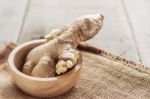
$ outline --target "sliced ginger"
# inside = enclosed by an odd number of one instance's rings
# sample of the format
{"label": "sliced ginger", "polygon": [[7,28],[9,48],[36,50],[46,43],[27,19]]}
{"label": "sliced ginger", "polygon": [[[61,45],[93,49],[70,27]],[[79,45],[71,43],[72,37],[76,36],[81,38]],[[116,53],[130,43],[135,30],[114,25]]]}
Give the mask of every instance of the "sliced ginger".
{"label": "sliced ginger", "polygon": [[[47,42],[37,47],[36,47],[29,52],[26,58],[26,61],[23,67],[23,73],[25,73],[25,74],[37,77],[50,77],[55,75],[55,74],[59,75],[64,73],[68,71],[67,70],[75,66],[76,65],[79,58],[80,54],[76,49],[79,43],[90,39],[95,36],[102,27],[103,23],[103,16],[99,14],[94,15],[82,16],[76,19],[71,23],[67,25],[63,28],[61,29],[57,29],[53,30],[50,34],[45,37],[47,40]],[[58,60],[57,62],[55,61]]]}

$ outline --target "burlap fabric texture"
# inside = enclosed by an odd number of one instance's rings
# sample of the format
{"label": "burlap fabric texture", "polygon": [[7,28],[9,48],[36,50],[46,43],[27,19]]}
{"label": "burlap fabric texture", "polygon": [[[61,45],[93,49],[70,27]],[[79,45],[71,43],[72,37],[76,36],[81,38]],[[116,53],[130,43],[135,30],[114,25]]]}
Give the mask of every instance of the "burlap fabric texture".
{"label": "burlap fabric texture", "polygon": [[[150,69],[142,65],[140,65],[126,59],[114,55],[103,50],[92,47],[88,45],[80,45],[79,48],[83,56],[83,63],[82,74],[81,78],[77,84],[69,91],[63,95],[57,97],[49,98],[44,98],[47,99],[150,99]],[[40,98],[30,96],[24,93],[16,87],[8,71],[8,69],[1,69],[0,72],[0,99],[38,99]]]}

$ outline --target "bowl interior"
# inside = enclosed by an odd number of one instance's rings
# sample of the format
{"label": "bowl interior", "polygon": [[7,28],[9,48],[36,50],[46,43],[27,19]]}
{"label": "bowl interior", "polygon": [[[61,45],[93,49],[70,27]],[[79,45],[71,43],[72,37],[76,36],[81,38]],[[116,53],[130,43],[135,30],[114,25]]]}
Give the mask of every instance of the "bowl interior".
{"label": "bowl interior", "polygon": [[14,64],[16,68],[20,71],[22,70],[22,67],[25,62],[25,58],[29,51],[35,47],[41,44],[39,43],[33,43],[35,44],[31,44],[26,46],[20,47],[21,48],[17,50],[14,56]]}
{"label": "bowl interior", "polygon": [[60,79],[62,77],[69,75],[71,73],[75,72],[79,69],[81,65],[82,59],[81,54],[80,57],[76,66],[68,72],[62,75],[54,77],[45,78],[41,78],[29,76],[21,72],[23,64],[24,64],[25,60],[25,58],[28,52],[35,47],[40,45],[44,43],[46,41],[44,40],[33,40],[35,41],[31,41],[23,44],[14,49],[11,53],[8,60],[9,64],[11,70],[19,75],[24,77],[28,79],[37,80],[41,80],[39,81],[43,80],[46,81],[44,80]]}

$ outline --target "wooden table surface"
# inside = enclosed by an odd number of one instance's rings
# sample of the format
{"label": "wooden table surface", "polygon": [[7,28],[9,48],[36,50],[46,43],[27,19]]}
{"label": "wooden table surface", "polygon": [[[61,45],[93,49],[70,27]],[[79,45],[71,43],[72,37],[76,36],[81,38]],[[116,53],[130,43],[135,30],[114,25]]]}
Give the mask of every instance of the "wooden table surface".
{"label": "wooden table surface", "polygon": [[102,13],[105,17],[104,26],[101,32],[94,38],[87,42],[97,47],[127,58],[137,62],[138,63],[142,63],[148,66],[150,66],[150,22],[150,0],[88,0],[32,0],[0,0],[0,44],[2,44],[6,41],[12,41],[20,44],[27,41],[31,40],[32,37],[38,37],[45,34],[49,33],[52,29],[61,27],[73,19],[77,17],[85,14],[89,14]]}

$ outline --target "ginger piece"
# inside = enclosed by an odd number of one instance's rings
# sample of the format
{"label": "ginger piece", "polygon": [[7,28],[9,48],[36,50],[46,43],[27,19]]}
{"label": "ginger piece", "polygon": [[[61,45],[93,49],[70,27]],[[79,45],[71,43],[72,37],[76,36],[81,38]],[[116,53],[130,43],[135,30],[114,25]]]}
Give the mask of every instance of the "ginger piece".
{"label": "ginger piece", "polygon": [[71,49],[67,50],[65,53],[65,50],[61,57],[63,59],[59,59],[59,60],[56,66],[56,72],[58,75],[62,73],[64,73],[68,70],[67,69],[71,68],[75,65],[76,65],[77,62],[80,54],[79,53],[77,50],[73,49]]}
{"label": "ginger piece", "polygon": [[54,76],[55,75],[55,71],[54,67],[51,67],[55,65],[53,64],[55,64],[53,59],[50,59],[52,58],[47,55],[45,55],[45,56],[41,58],[37,65],[37,67],[36,65],[31,74],[31,75],[35,77],[45,77]]}
{"label": "ginger piece", "polygon": [[[27,74],[28,75],[39,77],[51,77],[56,72],[57,75],[59,75],[66,72],[69,68],[71,68],[76,65],[77,62],[79,57],[79,53],[76,49],[79,43],[90,39],[95,36],[102,27],[104,18],[102,15],[98,14],[94,15],[83,16],[76,19],[74,21],[63,28],[59,30],[51,32],[53,33],[47,36],[46,35],[47,41],[47,42],[37,47],[36,47],[29,52],[26,58],[26,61],[23,67],[23,73]],[[45,61],[45,57],[49,57],[49,59]],[[53,61],[57,59],[59,61],[56,63]],[[56,68],[54,72],[52,68]],[[50,63],[53,62],[55,63]]]}
{"label": "ginger piece", "polygon": [[59,36],[62,32],[58,29],[54,29],[50,32],[52,33],[49,33],[49,34],[45,36],[45,39],[48,41],[52,40]]}

